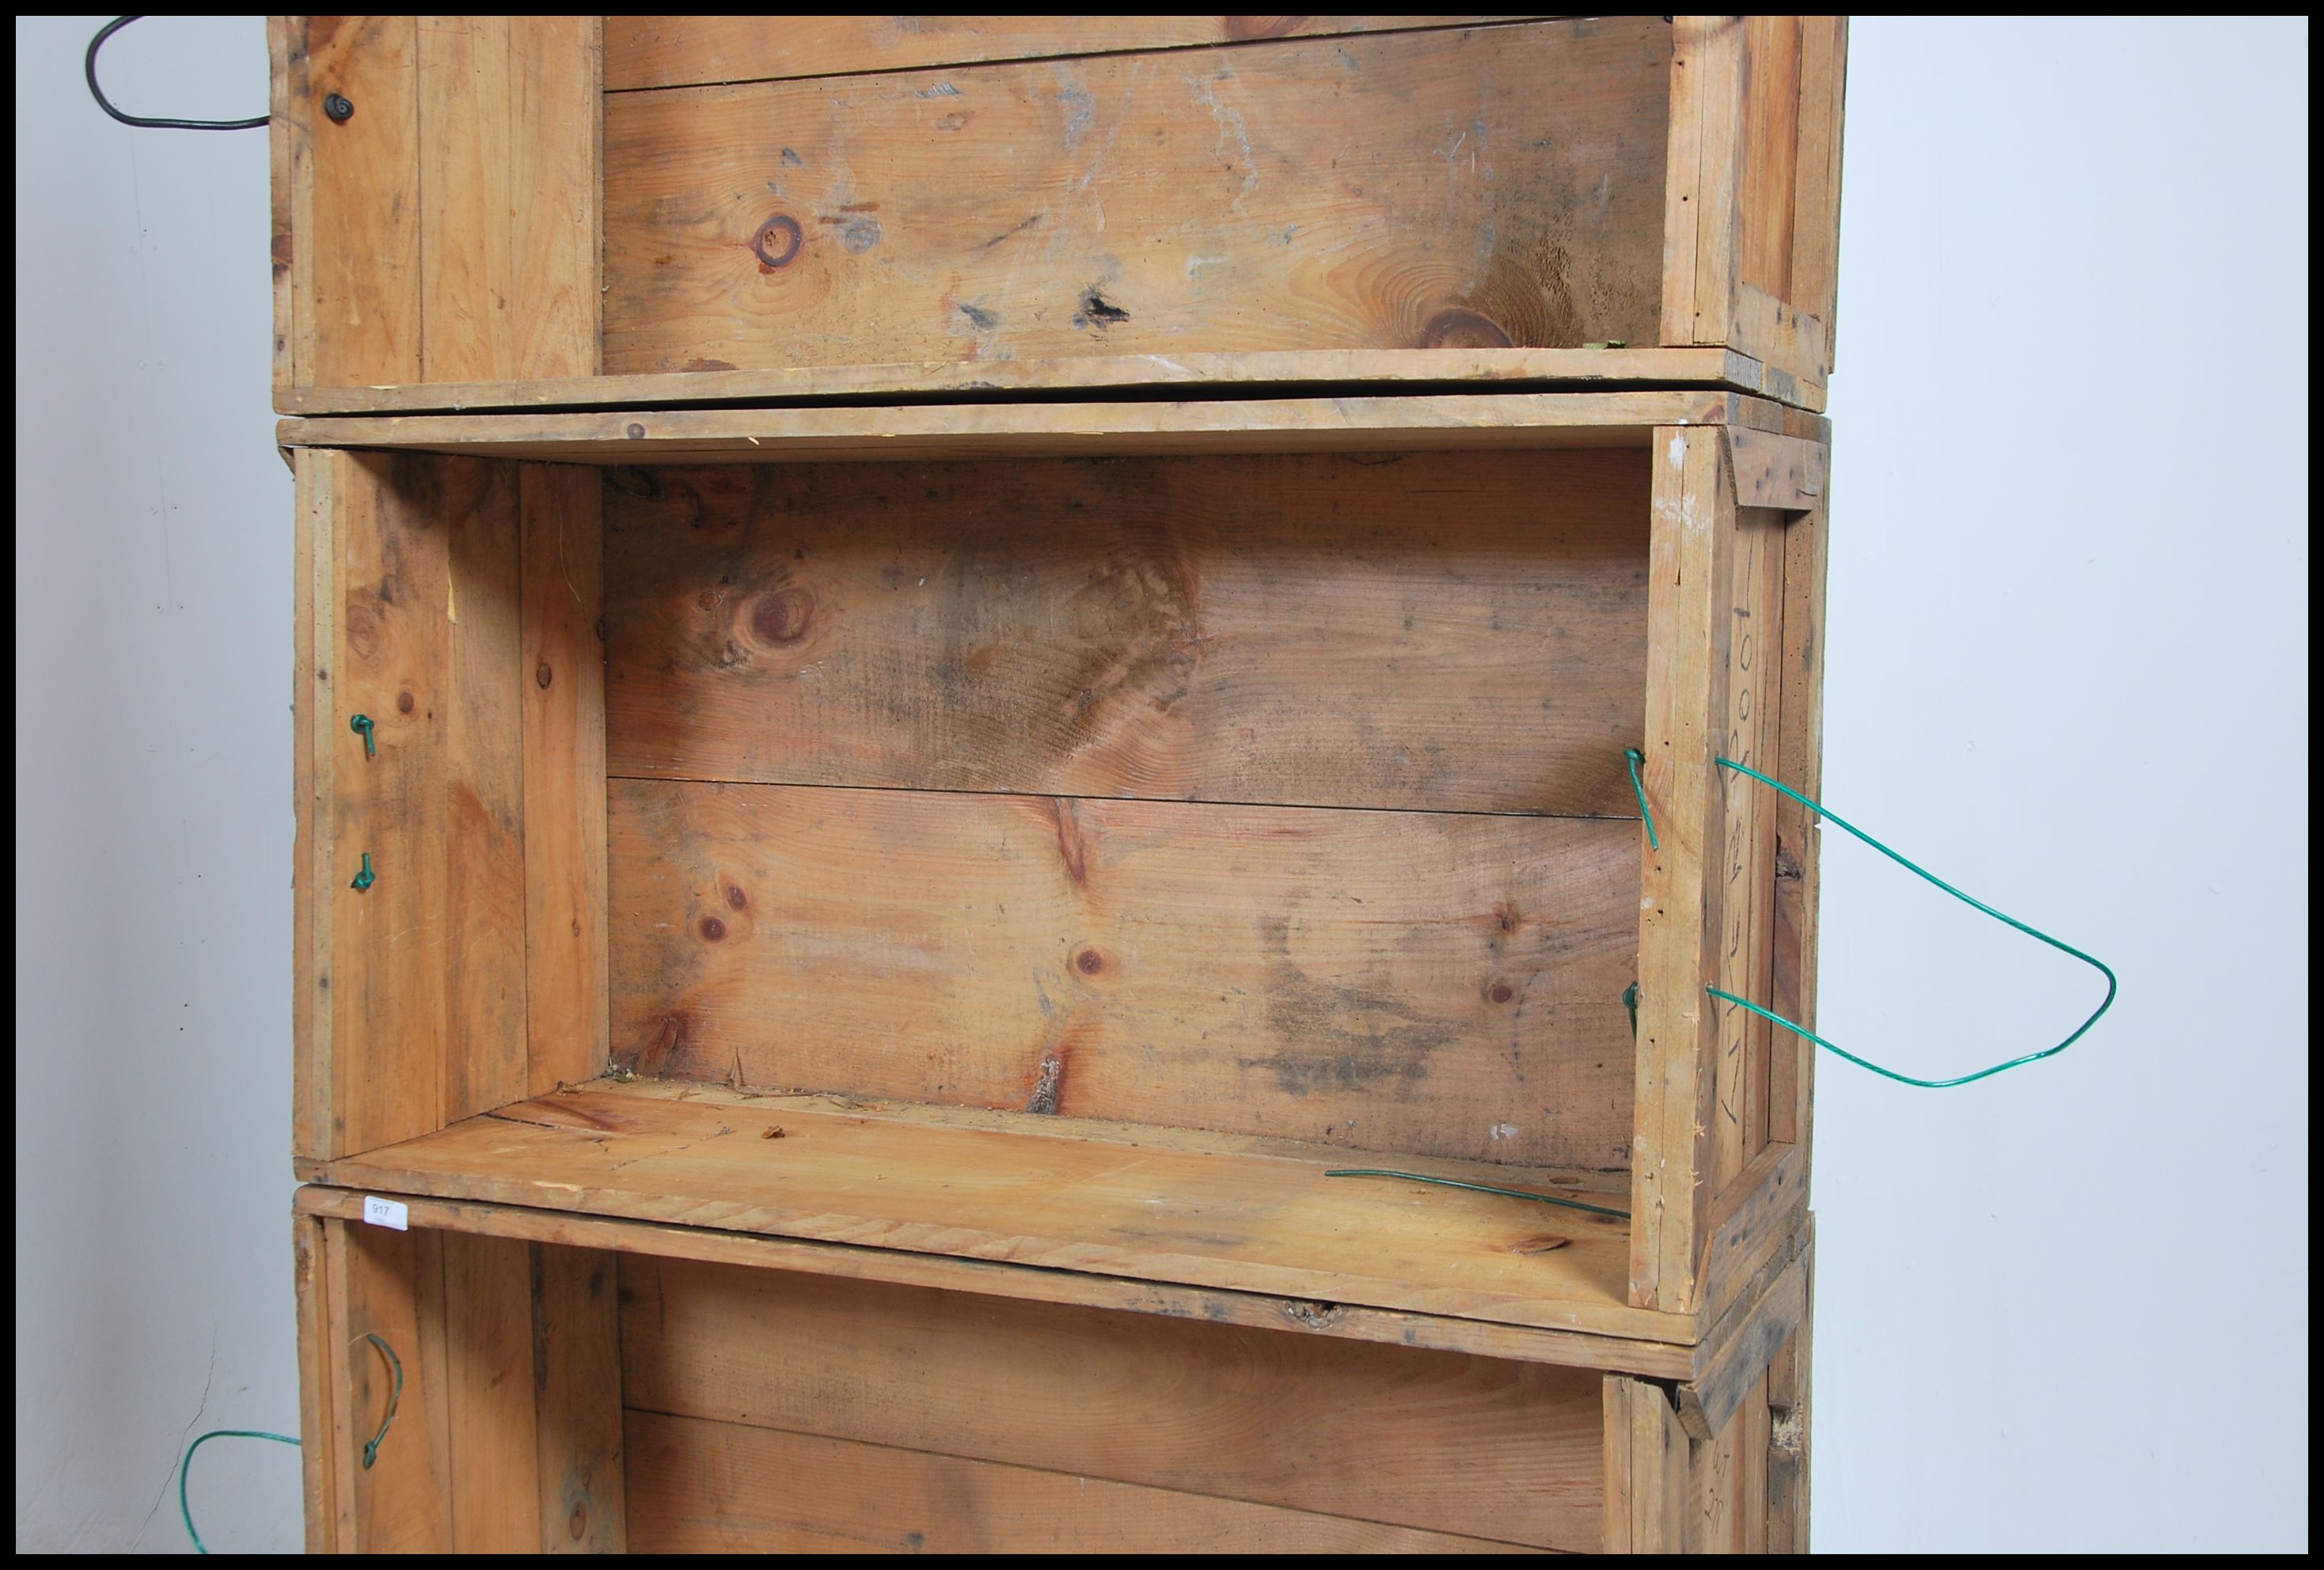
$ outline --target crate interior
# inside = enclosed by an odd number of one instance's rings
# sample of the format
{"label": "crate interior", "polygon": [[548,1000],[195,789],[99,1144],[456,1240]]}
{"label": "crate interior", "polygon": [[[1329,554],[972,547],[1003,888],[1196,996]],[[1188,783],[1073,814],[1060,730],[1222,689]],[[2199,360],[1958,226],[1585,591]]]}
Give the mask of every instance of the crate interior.
{"label": "crate interior", "polygon": [[[445,883],[332,896],[345,966],[334,1068],[323,1075],[340,1148],[307,1173],[346,1186],[542,1206],[1565,1327],[1660,1335],[1665,1317],[1628,1306],[1628,1229],[1619,1216],[1328,1171],[1345,1166],[1410,1171],[1628,1208],[1636,1056],[1625,989],[1637,978],[1642,836],[1623,756],[1643,730],[1650,474],[1644,430],[1563,433],[1597,445],[1013,458],[982,462],[749,462],[588,468],[414,454],[348,459],[388,533],[349,560],[348,666],[336,702],[382,712],[378,760],[326,723],[345,803],[401,833],[437,822]],[[461,644],[593,599],[602,570],[604,862],[572,936],[603,918],[601,970],[544,965],[540,859],[578,806],[491,750],[514,704],[563,693],[547,658],[464,666]],[[443,898],[454,932],[448,978],[408,938]],[[430,607],[453,609],[452,648],[415,684],[415,644],[446,633]],[[429,1068],[408,989],[432,984],[439,1066]],[[448,747],[436,774],[389,783],[427,745]],[[526,767],[566,754],[526,730]],[[513,946],[496,899],[532,913]]]}

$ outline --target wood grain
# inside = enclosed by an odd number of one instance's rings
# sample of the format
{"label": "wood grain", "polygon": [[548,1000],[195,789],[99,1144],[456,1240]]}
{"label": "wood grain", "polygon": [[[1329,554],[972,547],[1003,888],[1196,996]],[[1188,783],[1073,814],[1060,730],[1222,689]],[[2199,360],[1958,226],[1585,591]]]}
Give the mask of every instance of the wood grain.
{"label": "wood grain", "polygon": [[609,964],[605,894],[605,775],[603,482],[600,471],[576,466],[530,464],[517,466],[521,522],[521,650],[512,666],[521,699],[524,811],[527,1085],[509,1100],[594,1077],[607,1066]]}
{"label": "wood grain", "polygon": [[620,1553],[627,1547],[618,1291],[615,1257],[599,1249],[533,1245],[529,1248],[530,1327],[540,1491],[533,1543],[545,1553]]}
{"label": "wood grain", "polygon": [[1658,308],[1669,27],[1645,17],[1292,41],[1259,50],[1157,54],[610,95],[605,101],[605,368],[613,373],[1109,353],[1653,342]]}
{"label": "wood grain", "polygon": [[[541,1256],[550,1260],[568,1250],[600,1250],[919,1287],[1023,1301],[1064,1303],[1139,1315],[1157,1315],[1333,1340],[1348,1339],[1674,1379],[1692,1378],[1706,1351],[1680,1342],[1655,1342],[1439,1317],[1216,1289],[1193,1288],[987,1261],[770,1237],[695,1226],[680,1226],[403,1195],[413,1226],[559,1245]],[[363,1196],[346,1189],[308,1185],[294,1197],[300,1216],[361,1219]],[[678,1087],[669,1093],[706,1098],[717,1094]],[[544,1399],[544,1434],[550,1419]]]}
{"label": "wood grain", "polygon": [[614,775],[1263,803],[1614,815],[1636,813],[1621,753],[1641,732],[1645,675],[1646,454],[1597,453],[1063,462],[993,465],[715,468],[620,476],[609,497],[609,764]]}
{"label": "wood grain", "polygon": [[1634,825],[1599,822],[615,781],[610,811],[615,1058],[642,1072],[763,1088],[794,1087],[1280,1135],[1361,1148],[1538,1165],[1620,1166],[1628,1144],[1632,1060],[1623,992],[1635,942]]}
{"label": "wood grain", "polygon": [[1686,1540],[1690,1443],[1665,1387],[1655,1382],[1610,1374],[1603,1380],[1603,1437],[1608,1493],[1602,1529],[1606,1552],[1631,1554],[1677,1554]]}
{"label": "wood grain", "polygon": [[921,461],[1274,453],[1358,453],[1645,446],[1655,427],[1725,424],[1756,418],[1781,427],[1778,407],[1717,390],[1508,393],[1167,402],[993,404],[880,408],[838,407],[294,419],[280,422],[281,445],[401,450],[626,466],[715,462]]}
{"label": "wood grain", "polygon": [[1793,262],[1798,163],[1801,148],[1803,18],[1795,15],[1752,15],[1744,20],[1748,75],[1743,114],[1737,276],[1740,281],[1760,287],[1776,298],[1794,298]]}
{"label": "wood grain", "polygon": [[[301,377],[324,385],[417,381],[423,375],[417,18],[410,16],[305,17],[305,48],[292,52],[293,122],[308,127],[305,190],[293,187],[294,271],[306,285],[303,307],[294,304],[294,330],[305,334],[309,353],[299,361]],[[356,115],[340,124],[322,115],[321,102],[334,92],[360,106]]]}
{"label": "wood grain", "polygon": [[628,1416],[632,1552],[847,1552],[967,1553],[1112,1552],[1524,1552],[1511,1546],[982,1462],[634,1411]]}
{"label": "wood grain", "polygon": [[450,1546],[453,1552],[530,1552],[540,1543],[540,1453],[533,1387],[535,1347],[530,1249],[525,1245],[456,1233],[429,1234],[442,1253],[444,1356],[438,1365],[446,1392],[449,1443],[446,1483],[451,1503]]}
{"label": "wood grain", "polygon": [[1241,17],[1054,16],[615,16],[605,18],[607,91],[812,77],[1129,51],[1177,49],[1415,28],[1463,25],[1504,19],[1480,16]]}
{"label": "wood grain", "polygon": [[1823,350],[1812,383],[1827,381],[1833,364],[1832,337],[1836,328],[1836,269],[1840,219],[1848,19],[1844,16],[1803,17],[1800,75],[1800,124],[1790,296],[1801,312],[1821,319],[1824,329]]}
{"label": "wood grain", "polygon": [[[1006,399],[1035,390],[1092,393],[1127,389],[1182,389],[1190,397],[1215,396],[1227,388],[1273,392],[1440,391],[1454,384],[1576,390],[1621,383],[1692,384],[1775,397],[1766,367],[1728,349],[1691,346],[1586,349],[1455,348],[1103,355],[995,362],[816,366],[376,386],[278,389],[276,409],[296,414],[521,411],[543,408],[666,409],[719,403],[949,397],[963,400]],[[1821,400],[1821,387],[1799,391]]]}
{"label": "wood grain", "polygon": [[[1140,1132],[1028,1114],[989,1115],[990,1126],[953,1126],[871,1103],[843,1112],[805,1097],[677,1099],[605,1086],[519,1105],[417,1140],[309,1168],[315,1180],[370,1191],[456,1198],[1040,1266],[1138,1280],[1688,1344],[1700,1337],[1698,1319],[1626,1305],[1626,1224],[1522,1200],[1383,1180],[1325,1179],[1329,1152],[1307,1147],[1273,1157],[1220,1135],[1223,1149],[1181,1148],[1185,1142],[1137,1143]],[[1428,1173],[1558,1193],[1559,1173],[1408,1157],[1398,1163]],[[1572,1240],[1545,1253],[1534,1246],[1545,1234]]]}
{"label": "wood grain", "polygon": [[1631,1293],[1634,1303],[1684,1312],[1696,1307],[1696,1277],[1709,1200],[1716,1023],[1702,979],[1719,974],[1721,802],[1713,757],[1727,735],[1726,690],[1731,654],[1736,514],[1720,436],[1674,429],[1657,433],[1651,551],[1648,682],[1644,778],[1658,827],[1660,848],[1646,849],[1641,901]]}
{"label": "wood grain", "polygon": [[1599,1378],[1579,1371],[1208,1324],[630,1255],[622,1262],[623,1400],[632,1409],[946,1454],[1126,1483],[1540,1546],[1589,1547],[1600,1508]]}

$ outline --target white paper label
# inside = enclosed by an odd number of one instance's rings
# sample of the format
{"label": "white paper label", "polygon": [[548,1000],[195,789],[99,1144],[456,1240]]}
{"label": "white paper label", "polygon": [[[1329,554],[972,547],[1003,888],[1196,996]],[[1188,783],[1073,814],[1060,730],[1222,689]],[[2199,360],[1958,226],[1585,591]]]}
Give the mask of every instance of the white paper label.
{"label": "white paper label", "polygon": [[399,1230],[408,1230],[408,1207],[406,1203],[368,1196],[364,1200],[364,1218],[368,1224]]}

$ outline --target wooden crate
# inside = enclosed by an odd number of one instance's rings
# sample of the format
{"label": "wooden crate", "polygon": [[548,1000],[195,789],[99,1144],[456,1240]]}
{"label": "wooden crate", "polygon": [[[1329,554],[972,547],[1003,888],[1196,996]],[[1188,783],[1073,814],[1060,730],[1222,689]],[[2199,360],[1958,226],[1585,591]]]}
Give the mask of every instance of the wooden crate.
{"label": "wooden crate", "polygon": [[1831,360],[1845,22],[1829,17],[839,18],[277,17],[273,41],[277,399],[287,412],[655,406],[769,398],[1475,381],[1720,385],[1820,409]]}
{"label": "wooden crate", "polygon": [[1691,1362],[1665,1346],[1646,1358],[1673,1373],[1703,1369],[1697,1385],[1563,1363],[1549,1333],[1478,1326],[1452,1341],[1418,1335],[1358,1309],[1245,1293],[1163,1290],[1085,1276],[1030,1290],[1025,1271],[878,1250],[829,1250],[713,1230],[416,1198],[406,1231],[361,1224],[355,1195],[309,1187],[296,1213],[310,1550],[364,1551],[1264,1551],[1788,1550],[1804,1547],[1806,1248],[1769,1272],[1752,1310]]}
{"label": "wooden crate", "polygon": [[[1362,1514],[1371,1472],[1320,1466],[1314,1492],[1259,1497],[1220,1472],[1109,1474],[1107,1542],[1156,1544],[1141,1489],[1242,1501],[1296,1543],[1434,1544],[1307,1517],[1548,1546],[1786,1540],[1719,1491],[1763,1497],[1769,1367],[1803,1313],[1810,1053],[1702,992],[1708,980],[1812,1020],[1815,844],[1803,815],[1712,764],[1722,754],[1816,786],[1825,447],[1821,418],[1728,391],[1682,391],[328,418],[285,421],[300,517],[298,1167],[317,1215],[345,1216],[357,1191],[401,1197],[441,1227],[1060,1306],[1078,1335],[1179,1355],[1139,1314],[1228,1321],[1330,1388],[1340,1354],[1269,1339],[1292,1330],[1490,1361],[1590,1468],[1526,1481],[1509,1525]],[[884,1495],[927,1501],[929,1539],[1030,1546],[1056,1525],[1058,1449],[968,1433],[927,1413],[920,1434],[798,1432],[913,1453]],[[626,1508],[672,1530],[709,1507],[638,1492],[810,1462],[755,1436],[715,1463],[657,1428]],[[864,1522],[742,1512],[733,1542],[847,1540]],[[1610,1215],[1395,1179],[1326,1176],[1340,1167],[1389,1169],[1577,1199]],[[383,1532],[456,1527],[459,1463],[413,1526],[387,1506]],[[339,1543],[373,1542],[344,1489],[319,1516]],[[1624,758],[1639,747],[1660,845],[1649,847]],[[346,1371],[309,1358],[310,1401],[342,1400]],[[1190,1545],[1245,1515],[1180,1516]],[[1303,1455],[1296,1428],[1261,1428],[1250,1444]],[[1443,1464],[1398,1461],[1436,1499]],[[932,1454],[1038,1474],[960,1472]]]}

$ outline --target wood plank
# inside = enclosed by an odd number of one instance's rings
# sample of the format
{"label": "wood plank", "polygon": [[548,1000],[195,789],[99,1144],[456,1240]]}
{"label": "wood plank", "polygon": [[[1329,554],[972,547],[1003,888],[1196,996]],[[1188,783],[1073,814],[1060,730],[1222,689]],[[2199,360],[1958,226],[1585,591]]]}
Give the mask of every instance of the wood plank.
{"label": "wood plank", "polygon": [[973,363],[950,361],[883,365],[787,366],[751,371],[710,371],[278,390],[277,408],[287,414],[469,412],[548,408],[674,409],[692,406],[849,399],[891,401],[942,395],[964,400],[1008,398],[1036,390],[1094,393],[1134,388],[1181,390],[1189,397],[1216,396],[1227,389],[1351,390],[1383,384],[1414,393],[1478,385],[1585,388],[1628,383],[1694,384],[1773,396],[1765,366],[1720,347],[1646,345],[1617,349],[1469,348],[1279,351],[1262,353],[1102,355]]}
{"label": "wood plank", "polygon": [[[1025,1301],[1068,1303],[1120,1312],[1240,1325],[1282,1334],[1358,1340],[1675,1379],[1692,1377],[1699,1349],[1689,1345],[1465,1320],[1239,1291],[1175,1286],[1008,1263],[768,1237],[692,1226],[675,1226],[402,1195],[414,1226],[465,1231],[557,1245],[542,1253],[544,1261],[573,1250],[604,1250],[944,1290]],[[301,1215],[361,1219],[363,1196],[349,1190],[308,1185],[298,1191],[295,1202]],[[551,1409],[544,1401],[544,1432]]]}
{"label": "wood plank", "polygon": [[445,773],[441,785],[446,946],[444,953],[444,1118],[469,1116],[529,1095],[526,980],[527,796],[523,778],[519,500],[515,464],[442,459],[435,464],[428,528],[447,531],[448,576],[444,623],[447,679],[439,717]]}
{"label": "wood plank", "polygon": [[272,377],[277,409],[289,409],[285,395],[300,385],[299,285],[292,280],[296,239],[311,212],[311,188],[299,194],[308,180],[304,93],[294,87],[294,76],[304,78],[304,27],[297,18],[271,14],[266,20],[270,71],[269,124],[271,298],[272,324]]}
{"label": "wood plank", "polygon": [[[1791,525],[1785,536],[1782,721],[1777,749],[1784,779],[1812,800],[1821,794],[1823,631],[1830,528],[1827,504]],[[1788,798],[1777,797],[1775,937],[1770,1007],[1811,1030],[1815,1029],[1821,833],[1817,816]],[[1778,1033],[1771,1057],[1771,1139],[1794,1141],[1804,1153],[1810,1145],[1816,1047],[1789,1031]]]}
{"label": "wood plank", "polygon": [[516,130],[512,116],[513,79],[523,67],[512,57],[512,17],[420,15],[417,21],[421,352],[420,380],[477,380],[512,373],[513,354],[512,214],[520,203],[506,179]]}
{"label": "wood plank", "polygon": [[605,717],[602,475],[589,467],[527,464],[519,469],[521,528],[521,651],[513,668],[521,696],[526,1017],[526,1096],[600,1075],[607,1065],[609,963],[605,894]]}
{"label": "wood plank", "polygon": [[1805,313],[1821,319],[1825,334],[1816,381],[1827,381],[1831,370],[1835,314],[1848,23],[1846,16],[1803,17],[1800,101],[1800,127],[1790,298]]}
{"label": "wood plank", "polygon": [[1790,1246],[1798,1236],[1807,1201],[1807,1161],[1805,1150],[1798,1144],[1771,1143],[1756,1152],[1748,1167],[1721,1190],[1711,1207],[1707,1222],[1709,1239],[1703,1253],[1702,1277],[1710,1285],[1702,1306],[1711,1313],[1723,1313],[1767,1261]]}
{"label": "wood plank", "polygon": [[1729,423],[1757,402],[1714,391],[1497,394],[1097,404],[990,404],[866,409],[829,407],[284,420],[277,431],[281,445],[430,451],[568,463],[633,464],[706,462],[887,461],[1282,452],[1475,451],[1514,448],[1644,445],[1655,427]]}
{"label": "wood plank", "polygon": [[1803,18],[1794,15],[1752,15],[1744,19],[1747,78],[1742,132],[1738,278],[1781,299],[1794,298],[1792,270],[1801,133]]}
{"label": "wood plank", "polygon": [[1690,1445],[1665,1388],[1657,1382],[1609,1374],[1603,1382],[1604,1442],[1609,1488],[1602,1536],[1607,1551],[1637,1554],[1675,1554],[1684,1539]]}
{"label": "wood plank", "polygon": [[1225,350],[1546,345],[1655,339],[1670,29],[1651,16],[1284,42],[1261,50],[1161,54],[608,95],[605,103],[604,366],[614,372]]}
{"label": "wood plank", "polygon": [[[417,17],[305,17],[307,106],[312,189],[309,221],[295,240],[310,271],[312,363],[300,368],[309,382],[327,385],[411,381],[423,375]],[[320,115],[320,101],[335,92],[356,106],[345,123]]]}
{"label": "wood plank", "polygon": [[1799,309],[1796,306],[1750,283],[1738,283],[1731,293],[1732,318],[1725,339],[1766,366],[1771,378],[1780,371],[1797,377],[1803,388],[1817,383],[1829,357],[1826,326],[1821,320]]}
{"label": "wood plank", "polygon": [[442,1254],[445,1345],[442,1370],[449,1436],[450,1546],[455,1552],[531,1552],[540,1543],[540,1446],[534,1400],[534,1346],[530,1250],[526,1245],[456,1233],[429,1234]]}
{"label": "wood plank", "polygon": [[[335,708],[318,744],[336,749],[332,843],[338,855],[321,890],[332,904],[330,1149],[345,1152],[423,1133],[446,1122],[447,985],[451,916],[447,893],[446,734],[454,699],[447,615],[454,599],[447,530],[432,514],[433,464],[404,457],[354,457],[339,462],[334,539],[342,589],[337,618]],[[349,728],[358,713],[375,724],[375,756]],[[367,855],[376,880],[364,891],[349,886]]]}
{"label": "wood plank", "polygon": [[1747,508],[1767,508],[1794,513],[1816,510],[1821,507],[1828,481],[1829,448],[1826,443],[1740,427],[1730,428],[1729,436],[1739,506]]}
{"label": "wood plank", "polygon": [[1719,973],[1721,814],[1713,755],[1724,739],[1733,618],[1735,510],[1720,436],[1673,430],[1657,433],[1654,493],[1645,780],[1661,843],[1645,853],[1639,962],[1631,1298],[1637,1305],[1684,1312],[1697,1306],[1696,1273],[1708,1202],[1717,1025],[1702,979]]}
{"label": "wood plank", "polygon": [[317,1157],[337,1152],[332,1101],[335,1084],[328,993],[333,950],[335,785],[336,755],[326,729],[338,712],[328,684],[337,660],[336,481],[345,471],[345,459],[319,452],[292,453],[294,484],[294,590],[292,739],[295,832],[293,864],[293,1028],[292,1150],[294,1156]]}
{"label": "wood plank", "polygon": [[1747,1523],[1753,1504],[1745,1462],[1742,1416],[1739,1411],[1709,1440],[1691,1439],[1685,1447],[1686,1490],[1679,1551],[1691,1554],[1731,1554],[1744,1552]]}
{"label": "wood plank", "polygon": [[[1327,1179],[1328,1153],[1309,1146],[1278,1158],[1244,1149],[1192,1150],[1037,1115],[989,1113],[987,1126],[953,1126],[893,1111],[826,1109],[807,1097],[662,1097],[609,1085],[521,1105],[405,1143],[308,1168],[311,1179],[356,1189],[482,1201],[1047,1267],[1139,1280],[1692,1345],[1701,1336],[1697,1318],[1625,1304],[1626,1223],[1521,1200],[1386,1180]],[[1542,1191],[1560,1175],[1479,1163],[1406,1158],[1409,1170]],[[1550,1236],[1572,1241],[1539,1253]]]}
{"label": "wood plank", "polygon": [[1388,813],[904,792],[615,781],[609,800],[615,1059],[641,1072],[757,1088],[799,1088],[1271,1134],[1365,1149],[1534,1165],[1619,1167],[1630,1136],[1631,1037],[1622,995],[1634,950],[1634,824],[1613,821]]}
{"label": "wood plank", "polygon": [[602,368],[603,17],[562,15],[512,17],[512,63],[508,95],[512,126],[506,186],[510,194],[509,357],[490,376],[506,378],[566,378],[593,376]]}
{"label": "wood plank", "polygon": [[1621,756],[1643,727],[1647,460],[1643,451],[1049,463],[1009,465],[708,468],[622,477],[608,500],[610,769],[619,776],[1417,809],[1630,815],[1637,811]]}
{"label": "wood plank", "polygon": [[1600,1380],[1587,1372],[1148,1317],[633,1256],[622,1262],[623,1400],[631,1409],[1024,1465],[1075,1475],[1545,1547],[1589,1547],[1601,1513]]}
{"label": "wood plank", "polygon": [[1519,19],[1485,16],[1199,17],[1188,16],[656,16],[607,17],[605,83],[608,92],[800,78],[1256,42],[1290,37],[1311,37],[1472,24]]}
{"label": "wood plank", "polygon": [[1670,107],[1667,117],[1668,179],[1665,194],[1665,227],[1660,341],[1666,344],[1727,343],[1737,265],[1738,191],[1746,73],[1742,18],[1724,16],[1683,16],[1673,18]]}
{"label": "wood plank", "polygon": [[1792,1339],[1805,1311],[1806,1267],[1803,1260],[1794,1259],[1775,1273],[1748,1303],[1738,1304],[1732,1317],[1736,1322],[1714,1333],[1712,1358],[1702,1373],[1679,1386],[1679,1414],[1682,1422],[1696,1440],[1706,1440],[1726,1429],[1736,1416],[1755,1401],[1765,1410],[1765,1377],[1773,1356]]}
{"label": "wood plank", "polygon": [[[451,1543],[450,1481],[442,1360],[429,1354],[441,1329],[441,1266],[436,1236],[367,1226],[341,1226],[336,1235],[329,1267],[345,1291],[345,1308],[334,1317],[344,1332],[344,1382],[334,1395],[344,1403],[340,1426],[350,1440],[340,1464],[352,1502],[349,1544],[358,1552],[444,1551]],[[362,1452],[392,1409],[394,1416],[370,1466],[362,1464]],[[402,1387],[398,1397],[393,1366],[367,1337],[376,1333],[402,1362]]]}
{"label": "wood plank", "polygon": [[871,1551],[953,1553],[1121,1552],[1522,1552],[1510,1546],[993,1464],[634,1411],[627,1422],[633,1552],[798,1552]]}
{"label": "wood plank", "polygon": [[534,1245],[529,1248],[531,1348],[534,1355],[539,1484],[537,1546],[544,1553],[618,1553],[627,1551],[626,1492],[622,1451],[622,1375],[616,1259],[609,1251]]}
{"label": "wood plank", "polygon": [[344,1439],[338,1429],[331,1393],[337,1386],[331,1347],[333,1330],[326,1235],[334,1226],[301,1207],[292,1217],[303,1514],[306,1550],[311,1554],[332,1552],[345,1542],[339,1516],[346,1501],[341,1486],[340,1458]]}
{"label": "wood plank", "polygon": [[1801,1318],[1794,1336],[1770,1363],[1766,1391],[1769,1417],[1766,1473],[1767,1552],[1804,1554],[1809,1551],[1809,1509],[1813,1258],[1812,1234],[1802,1258],[1807,1280]]}
{"label": "wood plank", "polygon": [[[1781,516],[1763,509],[1745,509],[1738,516],[1730,591],[1725,711],[1720,756],[1764,771],[1773,765],[1779,719],[1783,543]],[[1721,989],[1755,1000],[1770,995],[1773,960],[1776,792],[1720,767],[1714,793],[1722,818],[1715,874],[1720,879],[1718,960],[1711,977]],[[1729,1004],[1718,1012],[1710,1176],[1712,1204],[1766,1143],[1770,1024],[1758,1016]]]}

